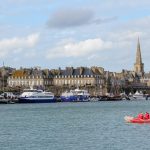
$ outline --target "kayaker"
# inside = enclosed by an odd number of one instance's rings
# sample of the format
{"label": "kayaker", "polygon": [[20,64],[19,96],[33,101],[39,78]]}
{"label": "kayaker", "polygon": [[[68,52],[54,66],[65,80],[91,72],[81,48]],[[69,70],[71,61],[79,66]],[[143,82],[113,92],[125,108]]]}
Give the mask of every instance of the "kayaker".
{"label": "kayaker", "polygon": [[144,117],[143,113],[139,113],[137,117],[138,118],[143,119]]}
{"label": "kayaker", "polygon": [[144,119],[150,119],[150,116],[148,112],[146,112],[144,116]]}

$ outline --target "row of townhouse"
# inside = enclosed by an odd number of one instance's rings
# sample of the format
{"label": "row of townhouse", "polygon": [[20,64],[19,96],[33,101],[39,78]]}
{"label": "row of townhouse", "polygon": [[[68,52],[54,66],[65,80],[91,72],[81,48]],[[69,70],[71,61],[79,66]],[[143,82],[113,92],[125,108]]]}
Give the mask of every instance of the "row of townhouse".
{"label": "row of townhouse", "polygon": [[65,86],[72,87],[78,87],[95,86],[99,87],[101,89],[103,88],[105,84],[104,69],[100,67],[90,67],[92,68],[85,67],[81,67],[75,68],[71,67],[67,67],[64,69],[60,69],[60,68],[56,70],[57,69],[49,70],[43,70],[35,68],[33,69],[23,69],[15,70],[12,74],[12,75],[8,77],[7,82],[9,87],[18,87],[16,86],[23,87],[42,87],[47,88],[50,86],[57,86],[61,87]]}
{"label": "row of townhouse", "polygon": [[12,75],[8,77],[7,82],[9,87],[36,87],[34,86],[39,87],[45,87],[49,85],[52,85],[52,78],[49,73],[49,70],[48,69],[44,70],[39,69],[35,68],[33,69],[23,69],[15,70],[13,73],[12,71]]}
{"label": "row of townhouse", "polygon": [[94,67],[90,68],[84,67],[80,67],[75,69],[72,67],[67,67],[67,68],[63,70],[59,70],[59,72],[56,76],[55,74],[54,81],[54,85],[63,86],[63,85],[76,86],[83,86],[90,85],[92,86],[99,85],[99,86],[104,84],[104,69],[102,68]]}
{"label": "row of townhouse", "polygon": [[64,69],[60,69],[62,68],[49,70],[49,69],[42,70],[38,68],[23,69],[15,70],[12,73],[8,78],[7,81],[9,87],[20,87],[25,88],[34,87],[38,87],[42,88],[47,89],[50,87],[65,87],[69,89],[72,88],[78,88],[76,87],[83,88],[95,87],[99,90],[98,91],[99,94],[103,94],[107,92],[110,92],[112,87],[117,87],[120,91],[120,87],[124,87],[129,83],[130,83],[134,82],[136,74],[132,71],[128,71],[124,70],[123,69],[121,73],[110,72],[108,71],[104,71],[104,68],[100,67],[81,67],[75,68],[71,67],[67,67]]}

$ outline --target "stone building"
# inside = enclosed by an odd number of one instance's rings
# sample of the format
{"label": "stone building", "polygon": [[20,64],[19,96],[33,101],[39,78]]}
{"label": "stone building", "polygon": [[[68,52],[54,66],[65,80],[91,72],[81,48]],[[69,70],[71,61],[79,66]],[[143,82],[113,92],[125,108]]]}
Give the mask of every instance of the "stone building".
{"label": "stone building", "polygon": [[9,88],[10,87],[22,87],[26,88],[33,87],[42,88],[46,88],[48,86],[53,84],[53,82],[52,78],[49,73],[49,69],[43,70],[37,68],[33,68],[31,69],[21,69],[14,71],[10,77],[9,76],[7,81],[8,83]]}
{"label": "stone building", "polygon": [[145,73],[144,70],[144,63],[142,63],[141,51],[139,39],[138,37],[137,49],[136,54],[136,61],[134,65],[135,79],[132,83],[132,88],[135,90],[141,90],[145,91],[143,90],[148,90],[148,88],[150,85],[150,73]]}
{"label": "stone building", "polygon": [[145,84],[146,86],[150,87],[150,73],[145,73],[143,77],[140,78],[140,82]]}
{"label": "stone building", "polygon": [[136,61],[134,65],[134,71],[136,75],[137,79],[136,77],[136,82],[132,84],[136,84],[140,86],[139,87],[143,88],[147,86],[150,86],[150,73],[144,73],[144,63],[142,63],[141,51],[139,39],[138,37],[137,49],[136,56]]}
{"label": "stone building", "polygon": [[10,75],[11,77],[12,72],[16,69],[10,67],[2,66],[4,67],[0,67],[0,90],[3,91],[5,87],[7,87],[8,86],[7,81],[7,79]]}
{"label": "stone building", "polygon": [[144,63],[142,63],[141,51],[139,39],[138,37],[137,49],[136,56],[136,61],[134,65],[134,69],[135,73],[136,73],[141,76],[144,74]]}
{"label": "stone building", "polygon": [[[102,94],[103,92],[103,88],[105,83],[104,76],[104,69],[100,67],[90,67],[92,68],[84,67],[80,67],[76,68],[70,67],[66,67],[66,69],[62,70],[63,69],[58,69],[57,73],[59,74],[55,75],[53,80],[54,86],[64,87],[64,90],[66,86],[66,89],[77,88],[83,88],[90,89],[91,94],[95,95]],[[92,89],[95,89],[93,92]]]}

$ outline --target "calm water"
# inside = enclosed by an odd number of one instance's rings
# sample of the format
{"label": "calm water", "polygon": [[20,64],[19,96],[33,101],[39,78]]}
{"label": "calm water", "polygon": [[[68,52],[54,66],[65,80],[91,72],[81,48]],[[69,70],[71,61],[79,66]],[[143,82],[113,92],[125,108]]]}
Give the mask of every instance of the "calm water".
{"label": "calm water", "polygon": [[144,102],[136,101],[121,101],[119,102],[110,102],[76,103],[67,103],[45,104],[8,104],[0,105],[0,150],[125,150],[150,150],[150,124],[145,124],[141,125],[137,124],[128,124],[124,122],[124,115],[135,115],[139,112],[143,112],[150,111],[150,101],[142,101]]}

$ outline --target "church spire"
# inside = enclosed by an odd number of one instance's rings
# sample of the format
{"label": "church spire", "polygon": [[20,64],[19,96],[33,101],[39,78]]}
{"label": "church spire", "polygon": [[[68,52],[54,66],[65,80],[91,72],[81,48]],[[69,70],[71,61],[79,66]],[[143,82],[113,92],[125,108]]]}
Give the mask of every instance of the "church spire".
{"label": "church spire", "polygon": [[141,52],[140,45],[139,36],[138,38],[137,48],[136,57],[136,64],[142,64]]}
{"label": "church spire", "polygon": [[134,71],[139,74],[143,74],[144,72],[144,64],[142,62],[141,51],[139,38],[138,36],[137,50],[136,53],[136,61],[134,65]]}

